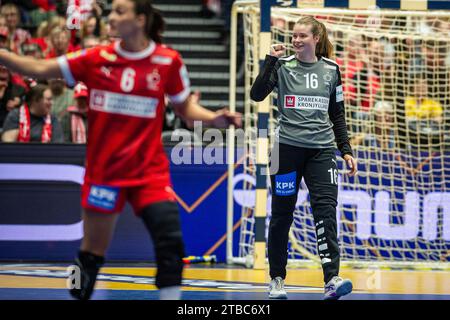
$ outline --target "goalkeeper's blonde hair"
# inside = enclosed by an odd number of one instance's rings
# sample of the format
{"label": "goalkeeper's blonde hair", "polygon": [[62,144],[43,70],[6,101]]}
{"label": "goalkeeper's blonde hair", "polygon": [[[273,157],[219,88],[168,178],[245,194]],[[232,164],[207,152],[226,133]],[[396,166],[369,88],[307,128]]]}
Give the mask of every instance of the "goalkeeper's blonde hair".
{"label": "goalkeeper's blonde hair", "polygon": [[304,16],[299,19],[295,24],[311,25],[312,29],[311,30],[314,36],[319,36],[319,41],[316,46],[315,54],[317,57],[334,58],[334,49],[332,44],[328,37],[327,29],[326,29],[325,25],[311,16]]}

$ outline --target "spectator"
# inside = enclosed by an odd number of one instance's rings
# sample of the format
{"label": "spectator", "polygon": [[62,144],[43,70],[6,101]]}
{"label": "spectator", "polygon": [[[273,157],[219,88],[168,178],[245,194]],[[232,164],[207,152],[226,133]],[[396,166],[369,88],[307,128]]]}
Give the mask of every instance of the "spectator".
{"label": "spectator", "polygon": [[105,23],[102,21],[100,16],[96,16],[93,10],[93,15],[90,16],[82,25],[81,34],[81,38],[83,39],[88,36],[94,36],[101,37],[105,35],[106,33],[105,27]]}
{"label": "spectator", "polygon": [[42,22],[47,21],[56,16],[56,7],[54,3],[55,2],[57,2],[53,0],[32,0],[32,1],[35,5],[37,8],[29,10],[27,10],[29,15],[30,21],[31,26],[35,27],[39,26]]}
{"label": "spectator", "polygon": [[428,83],[426,77],[419,77],[415,82],[412,87],[412,95],[408,96],[405,100],[405,110],[407,121],[416,120],[433,120],[439,122],[442,120],[443,108],[439,101],[433,99],[429,97]]}
{"label": "spectator", "polygon": [[[43,53],[40,46],[36,43],[34,42],[30,42],[22,45],[22,51],[24,56],[28,56],[33,57],[38,59],[43,58]],[[30,88],[36,84],[36,80],[28,77],[24,77],[16,73],[13,77],[13,82],[23,87],[28,91]]]}
{"label": "spectator", "polygon": [[74,143],[86,143],[87,131],[87,118],[88,106],[87,102],[88,98],[88,89],[84,84],[80,82],[74,88],[74,96],[75,104],[68,107],[66,112],[63,116],[61,122],[62,129],[64,134],[65,142]]}
{"label": "spectator", "polygon": [[81,36],[82,40],[85,37],[93,35],[98,36],[99,36],[99,26],[100,22],[98,18],[95,16],[91,15],[83,24],[81,30]]}
{"label": "spectator", "polygon": [[22,45],[22,49],[23,55],[27,56],[31,56],[37,59],[42,59],[44,56],[40,46],[36,43],[26,43]]}
{"label": "spectator", "polygon": [[367,51],[361,51],[358,59],[360,59],[362,63],[349,82],[351,83],[348,88],[351,93],[351,97],[353,98],[353,105],[357,106],[359,111],[367,114],[373,105],[380,86],[380,77],[384,67],[384,63],[385,53],[383,44],[377,40],[372,40],[368,45]]}
{"label": "spectator", "polygon": [[[53,49],[53,46],[50,38],[50,34],[53,29],[58,28],[63,29],[61,30],[66,30],[66,19],[62,17],[54,17],[48,21],[49,22],[45,21],[39,25],[36,35],[37,36],[30,41],[36,43],[40,46],[44,56],[48,56]],[[72,47],[71,48],[72,51]]]}
{"label": "spectator", "polygon": [[368,52],[364,45],[364,40],[362,36],[358,34],[350,37],[347,45],[345,49],[343,58],[337,58],[336,61],[342,68],[342,74],[343,90],[346,94],[345,98],[348,103],[350,112],[353,120],[350,131],[355,133],[362,132],[364,126],[364,122],[369,119],[369,108],[371,102],[373,83],[377,83],[377,78],[368,64]]}
{"label": "spectator", "polygon": [[9,49],[8,42],[8,28],[4,26],[0,26],[0,49],[4,49],[8,50]]}
{"label": "spectator", "polygon": [[68,88],[64,79],[52,79],[48,81],[49,87],[52,92],[52,114],[57,117],[60,122],[62,118],[67,111],[67,109],[70,105],[74,105],[75,103],[73,90]]}
{"label": "spectator", "polygon": [[[43,56],[46,56],[48,51],[50,50],[51,44],[48,36],[49,34],[50,26],[50,22],[48,21],[43,21],[38,27],[34,37],[30,42],[39,46],[43,54]],[[51,19],[54,20],[55,18]]]}
{"label": "spectator", "polygon": [[31,40],[31,36],[29,32],[25,30],[18,27],[20,23],[20,10],[14,3],[8,3],[1,6],[0,11],[1,15],[5,17],[7,26],[9,30],[9,36],[8,41],[10,50],[17,53],[21,53],[21,45],[26,42]]}
{"label": "spectator", "polygon": [[0,28],[3,27],[9,28],[7,26],[6,18],[2,15],[0,13]]}
{"label": "spectator", "polygon": [[44,143],[55,142],[63,142],[63,133],[59,122],[56,117],[50,114],[52,104],[51,99],[52,98],[51,91],[46,85],[39,84],[30,89],[26,96],[25,103],[21,106],[12,110],[7,116],[3,125],[2,142],[40,142]]}
{"label": "spectator", "polygon": [[343,91],[346,92],[346,98],[348,99],[348,103],[353,106],[357,105],[357,95],[354,93],[358,90],[356,88],[358,84],[355,81],[355,74],[363,69],[364,65],[363,61],[361,61],[361,57],[364,56],[363,40],[361,35],[354,35],[348,39],[348,44],[344,51],[344,58],[336,58],[336,61],[342,69],[341,73],[343,85]]}
{"label": "spectator", "polygon": [[50,0],[32,0],[32,1],[38,8],[39,9],[45,12],[54,11],[56,10],[56,5],[55,7],[54,1]]}
{"label": "spectator", "polygon": [[[0,26],[0,49],[8,50],[9,52],[8,37],[8,28],[4,26]],[[8,79],[12,84],[27,88],[27,86],[23,79],[19,74],[15,73],[10,73],[7,70],[8,74]],[[4,118],[0,118],[1,122],[0,123],[0,127],[3,123]]]}
{"label": "spectator", "polygon": [[25,89],[21,86],[16,85],[12,83],[11,74],[7,68],[0,66],[0,127],[3,126],[3,123],[8,113],[15,108],[22,104],[22,98],[25,94]]}
{"label": "spectator", "polygon": [[410,62],[408,75],[410,79],[419,77],[422,78],[424,74],[427,82],[427,97],[438,101],[442,105],[450,105],[450,99],[447,93],[448,80],[450,79],[450,74],[449,69],[446,64],[447,53],[447,43],[441,41],[427,40],[415,45],[417,57]]}
{"label": "spectator", "polygon": [[409,141],[411,146],[421,148],[423,147],[428,148],[432,146],[438,146],[442,145],[442,139],[446,139],[443,134],[446,123],[444,123],[443,118],[444,111],[441,103],[435,98],[433,98],[433,92],[429,90],[430,88],[426,77],[420,76],[415,81],[412,87],[412,96],[405,97],[405,107],[406,123],[408,130]]}
{"label": "spectator", "polygon": [[367,126],[365,127],[365,131],[352,138],[350,142],[352,146],[362,145],[366,147],[378,148],[384,151],[394,148],[395,144],[394,125],[394,111],[391,102],[384,102],[378,101],[370,112],[374,120],[373,123],[373,127]]}
{"label": "spectator", "polygon": [[52,49],[48,54],[46,57],[48,59],[57,57],[65,54],[72,51],[70,47],[70,35],[69,30],[58,27],[56,27],[50,31],[50,40],[52,45]]}

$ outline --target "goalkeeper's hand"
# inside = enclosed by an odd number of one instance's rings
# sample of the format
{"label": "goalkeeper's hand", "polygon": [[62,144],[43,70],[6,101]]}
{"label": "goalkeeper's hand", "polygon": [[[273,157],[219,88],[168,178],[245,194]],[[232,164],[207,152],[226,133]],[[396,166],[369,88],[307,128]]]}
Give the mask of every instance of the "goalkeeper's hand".
{"label": "goalkeeper's hand", "polygon": [[347,168],[351,171],[347,174],[349,174],[349,176],[355,176],[357,173],[357,164],[356,159],[354,159],[350,154],[346,154],[342,157],[345,161]]}
{"label": "goalkeeper's hand", "polygon": [[286,54],[286,46],[283,44],[273,44],[275,45],[271,45],[270,54],[272,56],[279,58]]}

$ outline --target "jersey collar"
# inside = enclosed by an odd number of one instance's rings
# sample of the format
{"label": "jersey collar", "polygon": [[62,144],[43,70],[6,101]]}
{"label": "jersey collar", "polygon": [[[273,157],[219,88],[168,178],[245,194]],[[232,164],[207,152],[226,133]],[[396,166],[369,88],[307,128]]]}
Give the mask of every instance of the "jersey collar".
{"label": "jersey collar", "polygon": [[154,41],[150,40],[148,47],[141,51],[137,52],[132,52],[124,50],[120,45],[120,41],[116,41],[114,44],[114,48],[117,53],[123,57],[128,59],[131,60],[139,60],[147,57],[151,55],[155,49],[156,46]]}

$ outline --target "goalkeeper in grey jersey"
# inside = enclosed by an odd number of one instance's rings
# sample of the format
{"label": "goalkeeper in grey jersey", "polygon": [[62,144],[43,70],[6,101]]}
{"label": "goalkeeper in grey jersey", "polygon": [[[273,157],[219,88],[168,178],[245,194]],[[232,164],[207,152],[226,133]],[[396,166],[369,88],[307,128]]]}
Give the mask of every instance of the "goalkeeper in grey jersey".
{"label": "goalkeeper in grey jersey", "polygon": [[352,291],[352,282],[339,277],[339,248],[337,238],[336,210],[338,189],[337,182],[337,166],[335,152],[336,144],[350,171],[349,175],[356,175],[357,167],[349,141],[346,127],[340,71],[338,65],[333,61],[328,59],[332,54],[333,48],[328,38],[325,26],[313,18],[308,16],[297,21],[293,29],[292,43],[295,55],[283,57],[285,46],[281,45],[272,46],[271,54],[266,57],[265,64],[251,88],[251,98],[256,101],[262,101],[273,89],[277,87],[278,99],[279,121],[274,149],[271,154],[272,217],[269,225],[268,251],[271,281],[269,287],[269,298],[282,299],[288,298],[284,289],[284,280],[286,276],[288,234],[292,221],[300,182],[303,177],[310,193],[310,199],[316,230],[318,250],[323,269],[325,286],[325,299],[338,299]]}

